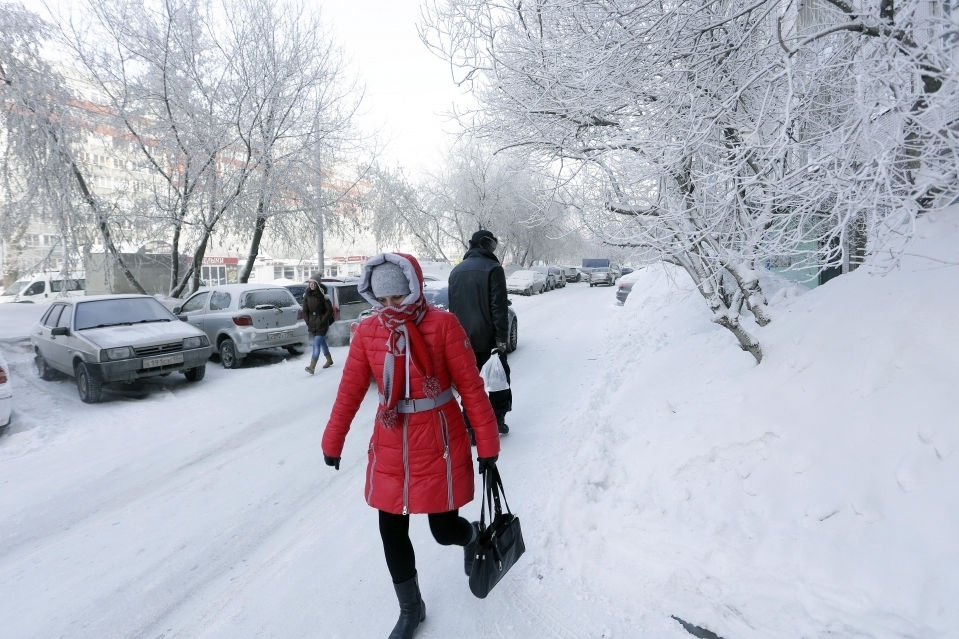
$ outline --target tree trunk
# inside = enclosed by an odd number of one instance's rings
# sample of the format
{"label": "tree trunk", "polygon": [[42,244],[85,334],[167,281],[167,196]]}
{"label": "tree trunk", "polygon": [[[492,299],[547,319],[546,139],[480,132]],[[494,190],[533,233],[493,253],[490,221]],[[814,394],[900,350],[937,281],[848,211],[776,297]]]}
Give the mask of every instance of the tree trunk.
{"label": "tree trunk", "polygon": [[258,206],[258,216],[256,220],[254,231],[248,256],[245,264],[239,276],[239,283],[247,283],[256,261],[258,254],[259,246],[264,232],[267,219],[262,216],[263,204],[262,200]]}
{"label": "tree trunk", "polygon": [[175,223],[173,235],[171,242],[171,274],[169,290],[171,295],[177,286],[179,278],[179,243],[182,225],[181,218]]}
{"label": "tree trunk", "polygon": [[29,218],[23,221],[14,231],[12,235],[3,239],[6,249],[4,253],[3,276],[3,284],[6,289],[19,279],[19,259],[22,253],[22,249],[21,242],[29,226]]}

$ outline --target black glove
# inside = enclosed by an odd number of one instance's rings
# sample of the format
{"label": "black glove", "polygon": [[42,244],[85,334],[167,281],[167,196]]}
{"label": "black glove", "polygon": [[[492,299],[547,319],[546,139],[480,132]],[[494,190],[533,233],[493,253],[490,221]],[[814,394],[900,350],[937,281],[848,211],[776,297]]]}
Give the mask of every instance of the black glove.
{"label": "black glove", "polygon": [[501,355],[507,353],[507,344],[502,342],[498,342],[496,343],[496,347],[494,350],[498,351]]}
{"label": "black glove", "polygon": [[494,456],[489,458],[478,458],[478,473],[482,476],[486,470],[491,470],[495,469],[498,456]]}
{"label": "black glove", "polygon": [[326,465],[334,467],[337,470],[339,470],[340,461],[341,457],[334,457],[328,456],[324,454],[324,460]]}

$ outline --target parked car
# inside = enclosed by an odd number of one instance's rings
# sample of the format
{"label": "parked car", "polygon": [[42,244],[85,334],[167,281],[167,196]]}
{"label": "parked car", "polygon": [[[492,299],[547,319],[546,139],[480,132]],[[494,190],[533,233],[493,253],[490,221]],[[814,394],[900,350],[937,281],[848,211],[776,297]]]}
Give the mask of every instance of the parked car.
{"label": "parked car", "polygon": [[610,270],[613,274],[613,279],[614,283],[623,275],[622,270],[620,266],[616,264],[610,264]]}
{"label": "parked car", "polygon": [[615,276],[613,271],[608,267],[603,267],[599,268],[591,268],[589,271],[589,283],[591,287],[602,284],[602,285],[611,286],[615,284]]}
{"label": "parked car", "polygon": [[284,286],[293,296],[297,303],[302,305],[302,302],[308,285],[305,283],[301,284],[290,284]]}
{"label": "parked car", "polygon": [[173,311],[182,320],[202,330],[218,353],[223,367],[228,369],[239,368],[243,360],[250,352],[273,348],[285,348],[292,354],[300,354],[298,348],[305,348],[308,343],[308,332],[300,306],[290,292],[282,286],[267,284],[229,284],[198,291]]}
{"label": "parked car", "polygon": [[577,268],[573,266],[565,266],[560,268],[564,269],[563,270],[565,275],[566,281],[572,283],[579,282],[583,280],[583,273]]}
{"label": "parked car", "polygon": [[156,299],[141,295],[111,295],[92,298],[71,298],[56,301],[31,330],[31,339],[39,378],[46,380],[54,379],[58,372],[75,377],[80,399],[86,403],[100,402],[102,384],[181,372],[191,381],[199,381],[205,376],[205,365],[212,351],[208,338],[201,330],[182,322]]}
{"label": "parked car", "polygon": [[83,273],[76,273],[67,278],[59,271],[44,271],[29,277],[15,281],[0,294],[0,303],[13,302],[22,302],[31,303],[39,301],[49,301],[57,298],[85,296],[86,281]]}
{"label": "parked car", "polygon": [[565,287],[566,282],[565,273],[560,267],[550,266],[534,266],[528,269],[542,274],[546,281],[545,291],[550,291],[559,288]]}
{"label": "parked car", "polygon": [[516,293],[527,296],[533,295],[535,293],[541,293],[545,290],[546,284],[546,277],[540,272],[529,270],[520,270],[513,273],[506,279],[507,289],[508,293]]}
{"label": "parked car", "polygon": [[328,331],[326,338],[329,346],[345,346],[349,344],[351,337],[350,327],[357,318],[366,311],[371,309],[371,304],[358,293],[358,278],[349,281],[339,282],[325,282],[334,312],[334,321]]}
{"label": "parked car", "polygon": [[10,424],[12,403],[12,382],[10,378],[10,369],[1,351],[0,354],[0,430]]}
{"label": "parked car", "polygon": [[634,269],[631,267],[622,267],[621,270],[621,275],[624,276],[634,272]]}
{"label": "parked car", "polygon": [[[424,292],[427,302],[432,305],[443,310],[449,310],[449,286],[447,281],[427,281],[425,283]],[[508,308],[509,327],[508,332],[507,352],[512,352],[516,349],[518,340],[518,321],[516,313],[512,308]],[[511,306],[512,302],[507,299],[507,304]]]}

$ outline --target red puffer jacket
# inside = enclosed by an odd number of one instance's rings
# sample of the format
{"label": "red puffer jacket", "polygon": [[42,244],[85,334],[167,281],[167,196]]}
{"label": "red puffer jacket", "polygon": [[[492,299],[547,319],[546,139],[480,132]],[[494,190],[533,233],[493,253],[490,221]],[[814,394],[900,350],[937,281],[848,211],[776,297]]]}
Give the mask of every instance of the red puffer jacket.
{"label": "red puffer jacket", "polygon": [[[409,414],[408,420],[400,419],[393,429],[375,423],[369,447],[365,494],[369,506],[395,514],[444,512],[459,508],[473,500],[474,492],[474,473],[468,436],[458,404],[454,399],[432,410]],[[418,326],[432,360],[434,375],[444,390],[452,385],[460,394],[476,435],[478,457],[492,457],[499,454],[499,437],[496,420],[477,369],[473,352],[464,330],[453,314],[431,307]],[[339,458],[350,425],[367,392],[372,374],[381,393],[383,388],[382,371],[390,333],[375,316],[362,321],[353,338],[333,409],[323,436],[322,448],[325,455]],[[410,397],[426,398],[423,387],[424,375],[412,365],[410,371]]]}

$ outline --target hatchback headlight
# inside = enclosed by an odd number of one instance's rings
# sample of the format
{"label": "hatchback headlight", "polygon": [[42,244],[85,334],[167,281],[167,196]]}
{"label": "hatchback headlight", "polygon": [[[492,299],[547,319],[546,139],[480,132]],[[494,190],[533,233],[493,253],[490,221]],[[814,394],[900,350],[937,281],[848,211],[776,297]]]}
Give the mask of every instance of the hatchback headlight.
{"label": "hatchback headlight", "polygon": [[104,353],[107,360],[119,360],[133,357],[133,351],[131,347],[120,347],[116,348],[105,349]]}
{"label": "hatchback headlight", "polygon": [[204,345],[204,338],[199,336],[185,338],[182,345],[183,349],[193,349],[198,348]]}

